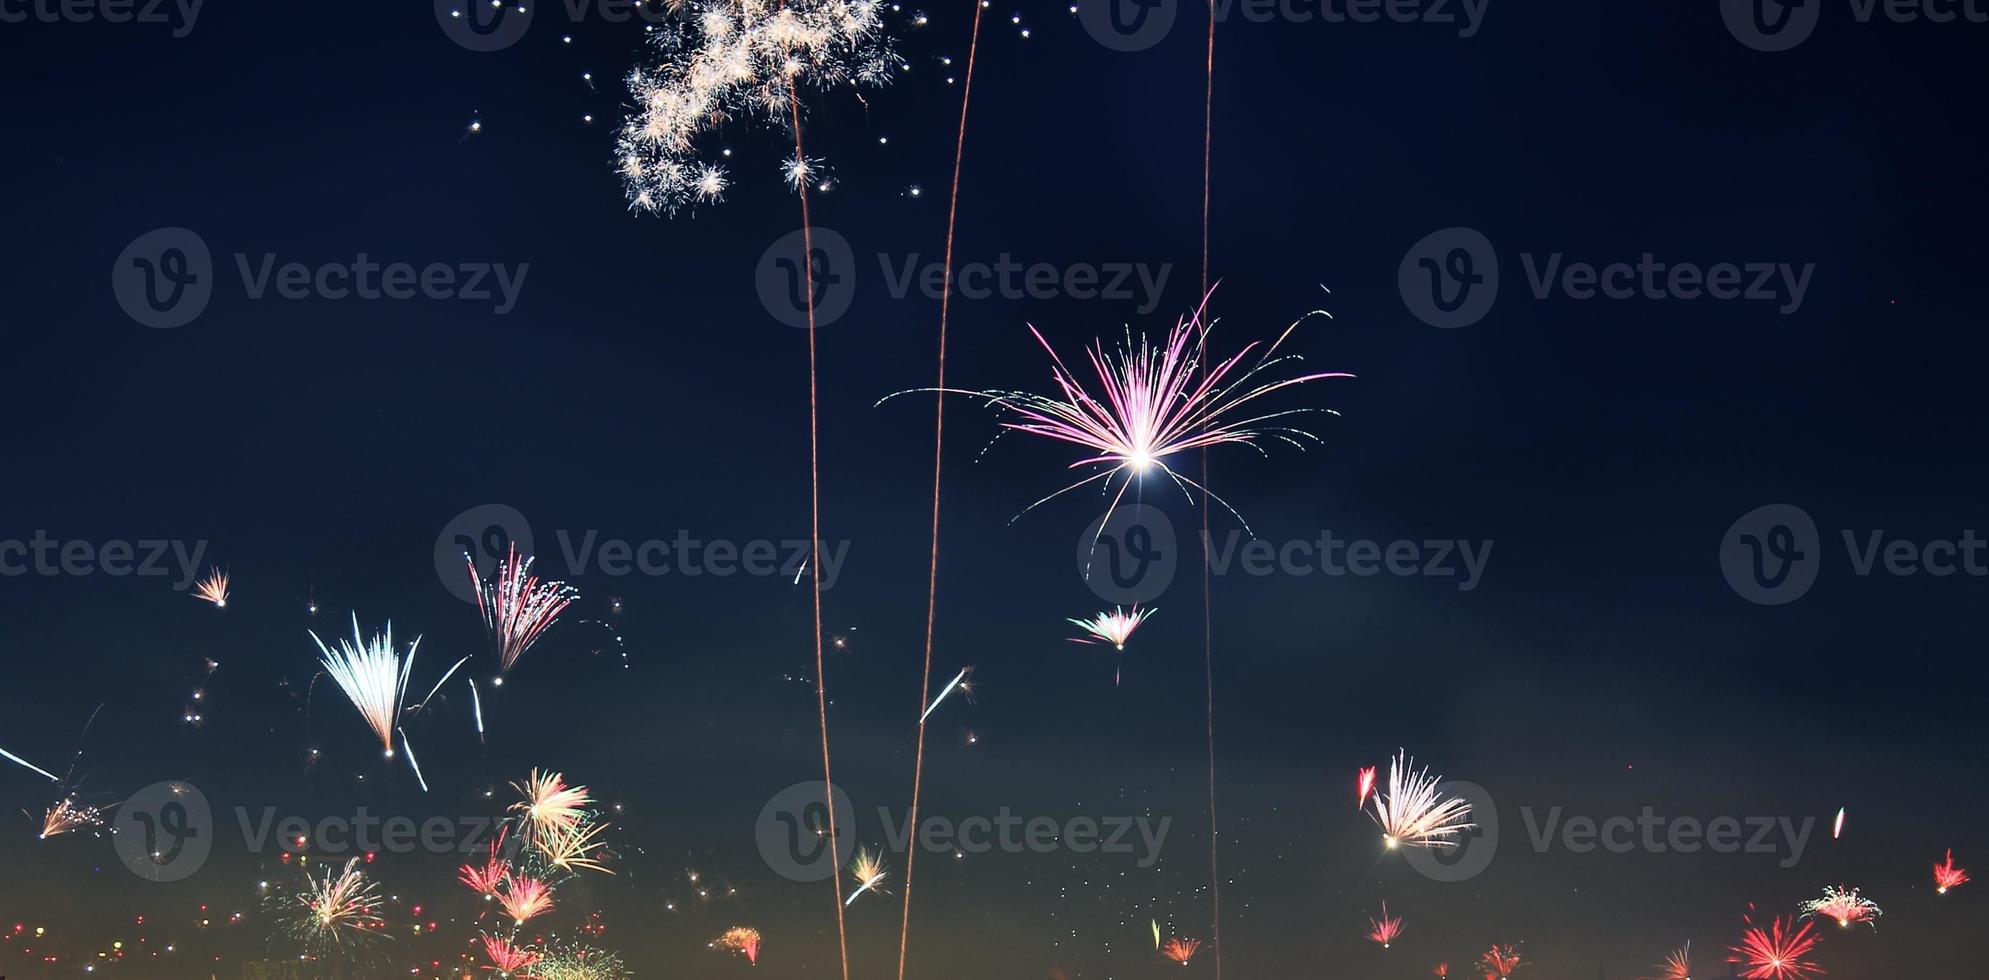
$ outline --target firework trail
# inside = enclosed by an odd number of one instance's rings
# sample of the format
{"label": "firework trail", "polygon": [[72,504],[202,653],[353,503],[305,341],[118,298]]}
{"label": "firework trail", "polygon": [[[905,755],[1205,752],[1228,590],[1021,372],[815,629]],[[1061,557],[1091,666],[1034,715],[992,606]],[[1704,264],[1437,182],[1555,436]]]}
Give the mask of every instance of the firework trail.
{"label": "firework trail", "polygon": [[1495,977],[1499,980],[1506,980],[1520,967],[1521,957],[1515,945],[1502,945],[1493,944],[1480,958],[1479,966],[1486,971],[1488,976]]}
{"label": "firework trail", "polygon": [[859,887],[851,893],[843,904],[846,908],[865,892],[875,890],[882,893],[881,884],[886,877],[880,854],[874,854],[860,849],[850,865],[851,876],[859,883]]}
{"label": "firework trail", "polygon": [[1691,980],[1690,952],[1691,946],[1689,941],[1678,949],[1670,953],[1657,965],[1658,975],[1650,980]]}
{"label": "firework trail", "polygon": [[466,655],[448,669],[436,683],[428,694],[417,704],[409,710],[418,713],[424,709],[428,703],[441,688],[470,658]]}
{"label": "firework trail", "polygon": [[1363,767],[1357,771],[1357,810],[1365,809],[1367,799],[1373,794],[1376,782],[1376,767]]}
{"label": "firework trail", "polygon": [[499,672],[493,683],[501,685],[505,676],[579,594],[560,580],[543,582],[529,573],[534,558],[520,556],[513,543],[494,581],[483,581],[472,558],[468,563],[469,574],[492,646],[499,663]]}
{"label": "firework trail", "polygon": [[1875,902],[1861,896],[1858,889],[1836,885],[1825,887],[1823,897],[1804,901],[1799,907],[1803,918],[1824,916],[1835,920],[1840,927],[1846,928],[1855,923],[1864,923],[1876,928],[1876,919],[1884,913]]}
{"label": "firework trail", "polygon": [[322,879],[308,879],[307,889],[295,898],[289,919],[292,932],[305,940],[315,949],[338,947],[348,942],[369,939],[372,932],[385,926],[379,913],[383,904],[377,884],[369,881],[358,867],[359,858],[348,859],[336,877],[328,867]]}
{"label": "firework trail", "polygon": [[1741,942],[1731,948],[1728,962],[1736,965],[1740,976],[1746,980],[1807,980],[1824,973],[1817,964],[1804,958],[1820,944],[1820,938],[1811,932],[1811,923],[1804,922],[1797,926],[1786,918],[1776,917],[1767,931],[1757,927],[1747,917]]}
{"label": "firework trail", "polygon": [[763,938],[758,930],[750,927],[738,926],[729,929],[712,943],[713,948],[739,953],[745,956],[751,965],[756,965]]}
{"label": "firework trail", "polygon": [[499,904],[516,925],[521,925],[536,916],[549,911],[553,908],[552,888],[549,884],[523,874],[507,873],[503,882],[503,890],[497,897]]}
{"label": "firework trail", "polygon": [[567,787],[560,772],[542,772],[533,768],[526,781],[511,784],[525,798],[508,809],[521,815],[523,835],[528,842],[542,836],[555,836],[574,832],[584,820],[586,810],[593,801],[586,786]]}
{"label": "firework trail", "polygon": [[497,971],[500,976],[525,978],[529,976],[524,971],[540,960],[541,956],[537,951],[515,945],[513,941],[503,937],[485,934],[479,937],[483,950],[493,965],[489,968]]}
{"label": "firework trail", "polygon": [[1171,938],[1161,946],[1160,952],[1163,958],[1186,966],[1201,946],[1201,941],[1197,939],[1189,939]]}
{"label": "firework trail", "polygon": [[46,839],[88,827],[102,826],[103,818],[101,811],[96,808],[78,803],[73,796],[66,796],[48,809],[44,817],[39,839]]}
{"label": "firework trail", "polygon": [[194,594],[196,598],[210,602],[218,608],[226,608],[229,585],[229,577],[225,571],[210,568],[208,576],[196,583]]}
{"label": "firework trail", "polygon": [[1933,873],[1937,894],[1945,895],[1950,889],[1962,885],[1970,880],[1966,870],[1955,865],[1951,849],[1947,849],[1944,861],[1934,865]]}
{"label": "firework trail", "polygon": [[921,727],[931,713],[955,691],[971,692],[971,682],[969,678],[973,669],[971,666],[964,669],[952,680],[946,686],[924,711],[919,720]]}
{"label": "firework trail", "polygon": [[1380,945],[1385,949],[1391,948],[1392,944],[1402,933],[1402,919],[1398,917],[1389,917],[1385,900],[1381,906],[1380,918],[1370,919],[1366,938]]}
{"label": "firework trail", "polygon": [[[686,205],[718,203],[731,180],[725,169],[714,161],[699,159],[699,143],[727,120],[738,118],[777,126],[799,117],[798,90],[804,86],[825,89],[842,85],[881,86],[900,65],[882,25],[880,0],[688,0],[672,8],[679,14],[649,33],[652,63],[632,70],[627,79],[634,105],[617,135],[617,157],[632,210],[670,215]],[[820,178],[821,163],[798,153],[781,167],[784,179],[797,191]]]}
{"label": "firework trail", "polygon": [[404,660],[396,651],[392,640],[391,623],[369,642],[362,637],[355,612],[353,616],[353,641],[339,640],[339,648],[335,653],[313,632],[307,631],[321,649],[323,667],[350,699],[381,743],[386,757],[393,757],[393,737],[420,636],[411,643]]}
{"label": "firework trail", "polygon": [[45,777],[52,782],[60,782],[59,778],[51,773],[0,747],[0,756],[5,758],[29,770]]}
{"label": "firework trail", "polygon": [[1834,839],[1840,839],[1846,823],[1846,808],[1840,807],[1835,816],[1833,823],[1832,835]]}
{"label": "firework trail", "polygon": [[[1310,410],[1290,409],[1247,416],[1244,406],[1282,389],[1321,379],[1353,377],[1343,372],[1323,372],[1269,381],[1258,376],[1298,355],[1273,356],[1303,319],[1288,326],[1246,370],[1237,370],[1259,344],[1253,341],[1228,359],[1206,364],[1208,333],[1198,312],[1179,320],[1159,347],[1142,336],[1136,347],[1129,331],[1119,350],[1109,354],[1100,340],[1087,351],[1101,394],[1093,396],[1033,325],[1029,330],[1050,355],[1059,396],[1003,390],[925,389],[980,398],[1017,419],[1000,423],[1004,428],[1082,447],[1092,452],[1070,464],[1069,469],[1095,468],[1099,471],[1031,503],[1022,514],[1069,491],[1100,481],[1113,498],[1104,518],[1107,522],[1135,478],[1157,469],[1183,490],[1199,489],[1243,522],[1231,505],[1167,464],[1168,458],[1182,452],[1227,444],[1257,445],[1260,440],[1275,439],[1304,449],[1304,440],[1321,441],[1309,431],[1270,422]],[[1123,475],[1115,493],[1112,479]]]}
{"label": "firework trail", "polygon": [[1374,797],[1372,817],[1383,831],[1385,847],[1392,849],[1401,846],[1436,848],[1457,846],[1450,838],[1477,825],[1469,822],[1470,804],[1461,798],[1446,797],[1437,789],[1443,778],[1429,776],[1427,767],[1418,771],[1404,751],[1398,749],[1398,754],[1391,762],[1387,787]]}

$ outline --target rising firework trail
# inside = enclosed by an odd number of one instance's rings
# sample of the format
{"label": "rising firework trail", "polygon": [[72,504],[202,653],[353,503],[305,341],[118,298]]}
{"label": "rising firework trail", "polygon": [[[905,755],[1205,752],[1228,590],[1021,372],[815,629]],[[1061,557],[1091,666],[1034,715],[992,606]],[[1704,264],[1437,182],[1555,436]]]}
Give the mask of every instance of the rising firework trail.
{"label": "rising firework trail", "polygon": [[919,719],[921,726],[935,709],[949,696],[957,690],[965,690],[973,667],[966,667],[932,700]]}
{"label": "rising firework trail", "polygon": [[1362,767],[1357,772],[1356,788],[1357,792],[1357,810],[1365,809],[1368,798],[1373,794],[1376,783],[1376,767]]}
{"label": "rising firework trail", "polygon": [[53,782],[60,782],[59,778],[52,773],[35,765],[0,747],[0,756],[44,777]]}

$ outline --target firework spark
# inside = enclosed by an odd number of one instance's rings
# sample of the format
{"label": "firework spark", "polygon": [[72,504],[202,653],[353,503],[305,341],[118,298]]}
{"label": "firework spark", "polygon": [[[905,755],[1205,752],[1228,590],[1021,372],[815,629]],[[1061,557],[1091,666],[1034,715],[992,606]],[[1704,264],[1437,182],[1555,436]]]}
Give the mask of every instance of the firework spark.
{"label": "firework spark", "polygon": [[559,581],[542,582],[530,573],[533,557],[520,557],[514,543],[499,568],[497,579],[483,581],[473,559],[468,561],[469,574],[494,652],[499,661],[498,684],[578,595],[576,590]]}
{"label": "firework spark", "polygon": [[970,665],[960,671],[933,700],[925,710],[920,719],[922,725],[933,711],[937,709],[944,700],[957,690],[965,692],[971,692],[971,683],[969,679],[973,669]]}
{"label": "firework spark", "polygon": [[524,838],[528,840],[574,832],[584,819],[586,810],[593,801],[586,786],[566,786],[562,773],[532,769],[526,781],[511,784],[525,799],[511,805],[510,811],[521,815]]}
{"label": "firework spark", "polygon": [[1357,773],[1357,810],[1365,809],[1366,801],[1374,792],[1376,781],[1376,767],[1361,767]]}
{"label": "firework spark", "polygon": [[[635,103],[618,134],[617,151],[631,209],[671,215],[686,205],[716,203],[729,183],[725,170],[714,162],[698,159],[700,142],[727,121],[739,117],[783,128],[790,126],[797,110],[792,104],[803,87],[825,89],[842,85],[880,86],[900,64],[883,29],[880,0],[792,0],[774,5],[759,0],[686,0],[672,7],[683,12],[649,33],[654,62],[631,72],[627,80]],[[797,188],[820,180],[820,161],[791,159],[782,165],[785,179]]]}
{"label": "firework spark", "polygon": [[96,808],[78,803],[74,797],[65,797],[49,808],[45,815],[39,839],[46,839],[85,828],[101,826],[103,817],[101,811]]}
{"label": "firework spark", "polygon": [[756,965],[763,938],[757,929],[749,927],[739,926],[730,928],[712,944],[714,948],[743,954],[751,964]]}
{"label": "firework spark", "polygon": [[887,876],[880,854],[859,849],[850,866],[851,875],[859,883],[859,887],[850,894],[844,904],[846,908],[865,892],[875,890],[882,892],[880,885]]}
{"label": "firework spark", "polygon": [[518,926],[532,918],[553,908],[552,887],[546,883],[522,874],[508,873],[504,879],[502,892],[497,898],[501,906]]}
{"label": "firework spark", "polygon": [[1826,886],[1822,898],[1804,901],[1800,906],[1803,917],[1824,916],[1833,919],[1842,927],[1847,928],[1854,923],[1864,923],[1876,927],[1876,919],[1884,913],[1877,904],[1861,896],[1858,889],[1838,886]]}
{"label": "firework spark", "polygon": [[1510,945],[1503,946],[1494,944],[1479,958],[1479,965],[1491,977],[1495,977],[1499,980],[1506,980],[1520,967],[1521,957],[1516,946]]}
{"label": "firework spark", "polygon": [[1381,906],[1380,918],[1370,919],[1370,927],[1366,935],[1369,940],[1380,945],[1385,949],[1391,948],[1392,942],[1402,934],[1402,919],[1398,917],[1389,917],[1385,900]]}
{"label": "firework spark", "polygon": [[393,737],[420,636],[411,643],[404,660],[396,651],[392,640],[391,623],[370,641],[362,637],[355,612],[353,619],[354,636],[350,643],[340,638],[338,651],[334,652],[313,632],[307,631],[322,651],[322,666],[347,695],[381,743],[386,757],[393,757]]}
{"label": "firework spark", "polygon": [[1955,865],[1951,849],[1948,849],[1944,861],[1936,864],[1933,871],[1937,894],[1945,895],[1951,888],[1957,887],[1970,880],[1966,870]]}
{"label": "firework spark", "polygon": [[194,593],[195,598],[210,602],[218,608],[225,608],[228,596],[229,580],[228,574],[222,570],[210,568],[208,576],[196,583]]}
{"label": "firework spark", "polygon": [[537,834],[533,842],[549,864],[564,871],[593,870],[613,874],[593,853],[604,847],[605,843],[596,839],[610,825],[594,823],[581,823],[567,829],[548,829]]}
{"label": "firework spark", "polygon": [[347,942],[369,938],[372,931],[384,927],[384,921],[379,913],[384,904],[377,891],[377,884],[369,881],[358,867],[359,858],[348,860],[336,876],[327,868],[322,879],[309,878],[306,890],[296,897],[290,916],[291,930],[316,946],[341,946]]}
{"label": "firework spark", "polygon": [[1260,344],[1253,342],[1229,358],[1212,362],[1207,351],[1208,334],[1199,311],[1178,321],[1162,345],[1154,346],[1143,335],[1136,347],[1129,331],[1119,351],[1109,354],[1100,340],[1087,351],[1101,394],[1091,394],[1032,325],[1030,331],[1050,355],[1059,397],[1019,391],[943,389],[939,391],[976,397],[1016,418],[1002,423],[1003,428],[1079,446],[1092,452],[1069,465],[1071,469],[1095,468],[1099,471],[1034,502],[1023,513],[1067,492],[1100,480],[1108,493],[1115,477],[1124,476],[1106,511],[1106,521],[1137,477],[1158,469],[1193,500],[1188,488],[1200,490],[1242,520],[1227,503],[1165,462],[1178,453],[1232,443],[1256,445],[1271,438],[1302,448],[1319,437],[1301,429],[1270,422],[1310,410],[1291,409],[1248,415],[1244,406],[1282,389],[1321,379],[1352,377],[1344,372],[1323,372],[1272,380],[1259,375],[1297,355],[1276,356],[1276,351],[1304,319],[1291,324],[1246,370],[1237,370]]}
{"label": "firework spark", "polygon": [[500,976],[526,978],[531,976],[523,972],[541,959],[540,953],[527,947],[518,946],[510,939],[492,935],[481,935],[480,940],[485,954],[492,962],[492,969],[498,972]]}
{"label": "firework spark", "polygon": [[503,828],[489,845],[487,860],[482,865],[464,864],[459,869],[459,881],[488,899],[495,899],[510,870],[508,862],[501,855],[505,840],[508,834],[508,828]]}
{"label": "firework spark", "polygon": [[1392,849],[1401,846],[1432,848],[1457,846],[1451,838],[1477,825],[1469,822],[1470,804],[1461,798],[1444,796],[1438,789],[1443,777],[1430,777],[1427,767],[1417,771],[1404,751],[1398,750],[1398,754],[1391,762],[1387,786],[1373,798],[1373,818],[1383,831],[1385,847]]}
{"label": "firework spark", "polygon": [[1811,932],[1811,923],[1803,922],[1799,926],[1785,918],[1776,917],[1767,931],[1747,920],[1741,942],[1730,950],[1728,962],[1736,964],[1744,980],[1808,980],[1823,973],[1817,963],[1804,959],[1820,942],[1820,938]]}
{"label": "firework spark", "polygon": [[1199,939],[1190,939],[1170,938],[1160,949],[1161,957],[1186,966],[1198,950],[1201,944]]}
{"label": "firework spark", "polygon": [[1658,974],[1649,980],[1691,980],[1690,951],[1692,946],[1688,940],[1684,945],[1668,954],[1657,966]]}

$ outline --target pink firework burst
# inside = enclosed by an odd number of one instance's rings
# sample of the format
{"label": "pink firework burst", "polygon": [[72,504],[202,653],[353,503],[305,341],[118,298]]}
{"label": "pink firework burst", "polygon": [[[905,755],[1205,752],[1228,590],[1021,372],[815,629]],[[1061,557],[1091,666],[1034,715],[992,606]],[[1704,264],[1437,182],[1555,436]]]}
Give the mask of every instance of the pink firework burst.
{"label": "pink firework burst", "polygon": [[1657,966],[1658,974],[1649,980],[1691,980],[1691,945],[1688,940],[1684,945],[1668,954]]}
{"label": "pink firework burst", "polygon": [[1965,869],[1955,865],[1951,848],[1946,853],[1944,861],[1934,865],[1933,872],[1937,893],[1944,895],[1951,889],[1969,881],[1969,877]]}
{"label": "pink firework burst", "polygon": [[552,889],[550,885],[528,876],[513,874],[507,874],[504,880],[504,889],[497,899],[505,912],[519,925],[540,914],[553,909]]}
{"label": "pink firework burst", "polygon": [[739,953],[745,956],[751,965],[756,965],[763,940],[759,931],[751,927],[737,926],[729,929],[712,944],[714,948]]}
{"label": "pink firework burst", "polygon": [[1199,948],[1202,942],[1197,939],[1186,939],[1172,938],[1162,945],[1160,952],[1164,958],[1182,965],[1186,967]]}
{"label": "pink firework burst", "polygon": [[1070,638],[1072,642],[1092,644],[1109,644],[1121,651],[1137,628],[1157,611],[1153,609],[1142,610],[1136,604],[1130,612],[1118,607],[1109,612],[1101,612],[1090,620],[1071,619],[1067,621],[1083,630],[1088,635]]}
{"label": "pink firework burst", "polygon": [[1812,932],[1810,923],[1804,922],[1799,925],[1786,918],[1776,917],[1768,930],[1763,930],[1747,919],[1741,942],[1731,948],[1728,962],[1736,964],[1740,976],[1746,980],[1808,980],[1824,972],[1817,964],[1804,958],[1819,945],[1821,939]]}
{"label": "pink firework burst", "polygon": [[509,873],[509,864],[500,854],[508,832],[508,827],[501,830],[489,845],[487,860],[482,864],[465,864],[459,868],[459,881],[487,899],[495,899],[503,882]]}
{"label": "pink firework burst", "polygon": [[1399,916],[1391,918],[1388,914],[1386,903],[1383,902],[1379,918],[1370,919],[1370,926],[1365,938],[1380,945],[1385,949],[1391,948],[1392,944],[1402,933],[1402,920]]}
{"label": "pink firework burst", "polygon": [[492,969],[505,976],[529,976],[523,972],[541,959],[541,953],[518,945],[506,938],[484,934],[479,939],[486,955],[492,962]]}
{"label": "pink firework burst", "polygon": [[1034,326],[1029,329],[1051,358],[1055,396],[1020,391],[944,389],[940,391],[978,397],[1013,416],[1001,427],[1078,446],[1090,452],[1070,464],[1070,469],[1097,469],[1090,475],[1031,504],[1024,512],[1071,490],[1102,480],[1109,492],[1114,477],[1125,474],[1107,510],[1108,517],[1135,478],[1156,469],[1184,490],[1200,489],[1235,515],[1235,509],[1166,463],[1169,458],[1186,451],[1233,443],[1253,445],[1274,438],[1304,449],[1305,441],[1320,442],[1313,433],[1277,422],[1286,417],[1314,410],[1301,408],[1259,412],[1247,406],[1277,391],[1316,380],[1353,377],[1345,372],[1321,372],[1274,379],[1264,375],[1297,355],[1277,356],[1277,350],[1303,320],[1295,321],[1246,368],[1243,364],[1261,344],[1252,342],[1227,359],[1212,359],[1207,349],[1209,330],[1203,321],[1204,308],[1178,321],[1162,343],[1154,346],[1143,334],[1136,345],[1129,329],[1120,349],[1109,352],[1099,340],[1086,350],[1099,392],[1091,393]]}
{"label": "pink firework burst", "polygon": [[1364,809],[1368,798],[1373,794],[1375,788],[1377,776],[1377,767],[1361,767],[1357,772],[1357,810]]}
{"label": "pink firework burst", "polygon": [[471,580],[493,649],[499,661],[498,684],[578,595],[576,590],[559,581],[542,582],[529,572],[534,558],[519,556],[514,543],[498,570],[498,577],[490,582],[482,579],[472,559],[468,563]]}
{"label": "pink firework burst", "polygon": [[1824,916],[1836,921],[1840,927],[1845,928],[1858,923],[1864,923],[1876,927],[1876,919],[1884,913],[1874,901],[1861,896],[1858,889],[1838,886],[1826,886],[1822,898],[1805,901],[1800,907],[1805,918],[1813,916]]}
{"label": "pink firework burst", "polygon": [[1506,980],[1520,967],[1521,957],[1515,945],[1502,945],[1493,944],[1480,958],[1479,963],[1489,976],[1502,980]]}

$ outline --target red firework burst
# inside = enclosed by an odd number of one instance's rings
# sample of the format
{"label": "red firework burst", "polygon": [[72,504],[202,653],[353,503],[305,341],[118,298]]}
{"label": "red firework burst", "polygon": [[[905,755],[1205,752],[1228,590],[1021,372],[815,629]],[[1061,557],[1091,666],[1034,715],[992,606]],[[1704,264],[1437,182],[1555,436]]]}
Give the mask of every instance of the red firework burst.
{"label": "red firework burst", "polygon": [[1186,966],[1199,948],[1201,941],[1196,939],[1169,939],[1161,948],[1160,952],[1163,957]]}
{"label": "red firework burst", "polygon": [[1494,944],[1480,957],[1479,964],[1486,971],[1487,975],[1495,980],[1507,980],[1520,966],[1521,958],[1516,946],[1510,945],[1502,946]]}
{"label": "red firework burst", "polygon": [[1766,931],[1754,925],[1750,918],[1744,920],[1746,925],[1741,942],[1732,948],[1728,961],[1736,964],[1744,980],[1808,980],[1825,972],[1817,964],[1804,958],[1820,944],[1820,937],[1812,933],[1812,923],[1804,922],[1799,925],[1786,918],[1776,917]]}
{"label": "red firework burst", "polygon": [[1385,949],[1390,948],[1393,941],[1402,934],[1402,919],[1398,917],[1389,917],[1385,901],[1381,909],[1380,918],[1370,919],[1370,927],[1366,935],[1369,940],[1381,945]]}
{"label": "red firework burst", "polygon": [[1951,848],[1946,852],[1945,861],[1935,864],[1933,872],[1937,893],[1945,895],[1950,889],[1970,881],[1966,870],[1955,865]]}

